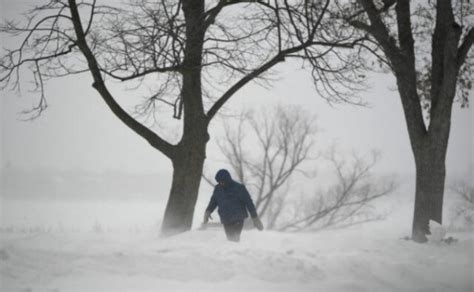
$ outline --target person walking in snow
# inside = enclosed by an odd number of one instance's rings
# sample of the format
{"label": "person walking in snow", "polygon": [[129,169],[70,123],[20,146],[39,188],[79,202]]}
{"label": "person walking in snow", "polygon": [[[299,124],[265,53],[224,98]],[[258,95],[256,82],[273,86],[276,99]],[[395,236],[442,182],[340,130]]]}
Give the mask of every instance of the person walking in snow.
{"label": "person walking in snow", "polygon": [[233,180],[229,172],[224,169],[222,169],[217,172],[215,178],[218,183],[215,188],[207,208],[204,215],[204,224],[208,223],[209,219],[212,219],[211,214],[218,207],[218,213],[222,223],[228,240],[237,242],[240,241],[240,235],[243,227],[244,221],[248,216],[247,209],[250,214],[255,227],[259,230],[263,230],[263,225],[257,214],[255,206],[245,186]]}

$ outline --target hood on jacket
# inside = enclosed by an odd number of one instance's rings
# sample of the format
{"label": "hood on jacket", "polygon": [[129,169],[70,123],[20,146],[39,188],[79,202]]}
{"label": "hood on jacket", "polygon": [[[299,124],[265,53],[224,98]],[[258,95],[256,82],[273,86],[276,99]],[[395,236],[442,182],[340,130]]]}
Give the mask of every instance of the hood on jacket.
{"label": "hood on jacket", "polygon": [[222,169],[218,171],[215,177],[215,178],[217,182],[221,182],[221,181],[225,183],[226,185],[230,185],[233,181],[231,176],[229,172],[225,169]]}

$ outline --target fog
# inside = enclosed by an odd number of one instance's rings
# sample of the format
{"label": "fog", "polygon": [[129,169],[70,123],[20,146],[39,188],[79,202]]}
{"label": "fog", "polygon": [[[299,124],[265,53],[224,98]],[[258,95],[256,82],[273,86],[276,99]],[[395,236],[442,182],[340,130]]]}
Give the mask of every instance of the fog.
{"label": "fog", "polygon": [[[272,231],[244,231],[240,245],[234,246],[225,241],[222,230],[199,231],[204,210],[213,191],[206,182],[202,182],[194,218],[193,231],[167,240],[159,238],[159,232],[171,181],[171,163],[118,121],[90,86],[88,76],[49,81],[47,89],[49,107],[41,117],[31,122],[20,121],[18,112],[30,104],[35,95],[25,92],[20,96],[2,90],[2,141],[1,236],[5,243],[16,242],[15,247],[3,248],[2,255],[7,264],[2,264],[4,286],[44,291],[104,291],[108,290],[147,291],[160,287],[169,291],[224,291],[293,289],[314,291],[315,285],[326,291],[347,291],[362,283],[364,288],[380,291],[409,291],[415,287],[432,290],[447,285],[458,291],[472,291],[472,278],[468,272],[472,266],[472,247],[465,233],[449,233],[462,241],[456,248],[441,251],[435,245],[422,252],[417,247],[396,241],[410,233],[414,192],[414,166],[400,103],[391,78],[384,75],[374,75],[371,89],[363,95],[369,107],[357,107],[341,104],[331,106],[314,93],[305,71],[285,73],[283,65],[278,80],[270,90],[251,85],[235,96],[227,108],[231,112],[250,107],[266,107],[274,103],[300,105],[317,115],[318,134],[317,149],[321,151],[335,144],[341,151],[366,153],[371,149],[379,149],[383,156],[376,168],[377,174],[396,178],[400,183],[400,188],[386,199],[374,203],[376,214],[388,216],[377,225],[366,225],[344,232],[336,231],[289,235]],[[472,142],[473,132],[472,109],[461,109],[456,104],[453,114],[452,131],[447,160],[448,180],[472,177]],[[206,171],[212,175],[218,168],[225,167],[215,142],[223,132],[216,119],[210,130],[211,138],[207,152]],[[326,187],[324,163],[315,161],[318,172],[314,182],[319,186]],[[445,222],[452,224],[450,208],[446,207]],[[315,183],[307,182],[302,188],[309,194]],[[11,273],[22,276],[20,281],[9,279]],[[456,195],[446,194],[447,207]],[[388,253],[381,256],[378,251],[381,244]],[[407,273],[419,275],[407,280]],[[375,264],[382,268],[366,270]],[[219,277],[222,281],[215,283],[213,277]],[[437,281],[422,281],[418,279],[437,279]],[[35,282],[39,276],[46,280]]]}
{"label": "fog", "polygon": [[[21,121],[20,111],[31,104],[36,95],[24,91],[20,97],[9,91],[2,91],[2,197],[27,199],[82,200],[90,199],[97,202],[92,206],[98,206],[102,200],[116,200],[119,205],[121,200],[152,200],[156,209],[155,216],[149,218],[148,225],[155,224],[159,220],[167,198],[171,182],[171,163],[161,154],[122,124],[111,112],[92,88],[88,76],[51,80],[46,88],[49,106],[42,116],[33,121]],[[317,116],[317,151],[323,151],[334,145],[343,152],[355,151],[364,154],[375,148],[381,152],[381,157],[376,169],[378,173],[395,177],[403,184],[407,185],[405,196],[413,198],[414,190],[414,164],[399,99],[394,89],[394,80],[387,75],[375,75],[371,82],[372,88],[363,95],[369,106],[360,107],[343,104],[330,105],[315,94],[306,72],[290,66],[282,66],[282,70],[289,69],[298,71],[281,71],[273,87],[268,90],[251,84],[235,96],[227,107],[227,112],[237,113],[244,108],[264,108],[276,104],[300,105]],[[451,138],[448,150],[447,165],[448,181],[472,176],[472,143],[473,131],[472,108],[463,109],[454,105]],[[226,165],[222,163],[222,155],[215,143],[223,134],[219,119],[214,121],[210,130],[211,138],[207,152],[206,172],[211,174]],[[196,210],[198,219],[211,195],[211,187],[203,181]],[[320,161],[316,161],[314,167],[318,169],[316,182],[324,186],[325,173],[330,170],[320,168],[325,165]],[[35,221],[34,213],[24,210],[27,221]],[[55,216],[50,222],[62,221]],[[88,216],[98,217],[100,212]],[[314,186],[310,182],[308,192]],[[81,223],[85,217],[79,217]]]}

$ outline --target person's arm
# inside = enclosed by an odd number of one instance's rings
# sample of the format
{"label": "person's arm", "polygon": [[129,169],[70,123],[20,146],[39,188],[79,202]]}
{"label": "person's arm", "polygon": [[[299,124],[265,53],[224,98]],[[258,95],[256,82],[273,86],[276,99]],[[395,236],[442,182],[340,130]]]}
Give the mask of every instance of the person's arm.
{"label": "person's arm", "polygon": [[257,218],[258,216],[255,206],[251,197],[245,186],[242,186],[242,199],[252,218]]}
{"label": "person's arm", "polygon": [[245,186],[243,186],[242,189],[242,195],[244,203],[250,214],[252,218],[254,225],[258,230],[262,231],[264,228],[262,223],[258,216],[255,206],[252,200],[250,195]]}
{"label": "person's arm", "polygon": [[211,213],[215,210],[217,206],[217,202],[215,192],[216,194],[215,189],[212,195],[209,203],[206,209],[209,213]]}
{"label": "person's arm", "polygon": [[211,214],[216,208],[217,206],[217,201],[215,197],[215,189],[209,203],[206,209],[204,216],[204,221],[202,222],[206,223],[210,220],[208,219],[212,219]]}

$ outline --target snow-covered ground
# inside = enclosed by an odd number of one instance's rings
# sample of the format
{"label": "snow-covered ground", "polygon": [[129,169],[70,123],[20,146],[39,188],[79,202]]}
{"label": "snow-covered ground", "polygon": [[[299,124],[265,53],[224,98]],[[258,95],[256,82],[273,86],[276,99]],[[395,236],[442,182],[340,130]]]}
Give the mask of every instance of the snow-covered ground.
{"label": "snow-covered ground", "polygon": [[[158,228],[164,206],[161,201],[119,200],[82,201],[78,200],[46,201],[0,200],[0,292],[34,292],[99,291],[287,291],[360,291],[369,292],[402,291],[474,292],[474,232],[453,232],[448,211],[445,221],[449,227],[446,237],[452,236],[459,241],[451,244],[430,242],[424,245],[402,239],[410,234],[412,213],[412,196],[403,190],[377,203],[376,210],[387,214],[386,219],[346,228],[304,233],[285,233],[270,231],[243,230],[241,243],[228,242],[222,229],[197,230],[208,198],[196,207],[195,227],[192,231],[168,238],[158,237]],[[446,211],[452,202],[447,195]]]}
{"label": "snow-covered ground", "polygon": [[151,232],[76,232],[2,233],[0,255],[1,291],[201,291],[431,291],[473,291],[474,239],[472,233],[451,234],[460,241],[450,245],[439,243],[418,244],[398,238],[394,232],[387,232],[382,221],[342,230],[332,230],[315,233],[282,233],[267,231],[244,230],[242,241],[238,244],[226,241],[222,230],[196,230],[168,238],[162,238]]}

